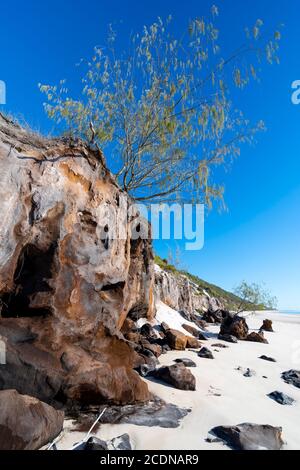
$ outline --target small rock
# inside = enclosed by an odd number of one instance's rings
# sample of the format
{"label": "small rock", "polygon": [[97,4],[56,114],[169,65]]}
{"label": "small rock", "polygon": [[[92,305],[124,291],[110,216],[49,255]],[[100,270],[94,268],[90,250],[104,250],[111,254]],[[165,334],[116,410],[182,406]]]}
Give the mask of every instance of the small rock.
{"label": "small rock", "polygon": [[295,401],[294,399],[283,393],[278,391],[275,391],[267,395],[269,397],[274,400],[278,403],[282,405],[292,405]]}
{"label": "small rock", "polygon": [[219,340],[222,340],[226,342],[233,343],[238,343],[238,341],[236,337],[232,335],[227,334],[223,335],[219,334],[218,337]]}
{"label": "small rock", "polygon": [[272,321],[268,319],[265,319],[263,322],[263,324],[260,329],[261,330],[269,332],[274,332],[272,325]]}
{"label": "small rock", "polygon": [[178,389],[183,390],[189,390],[193,391],[196,390],[196,380],[194,376],[189,369],[185,367],[182,363],[173,365],[162,367],[153,372],[153,376],[173,386]]}
{"label": "small rock", "polygon": [[214,428],[209,432],[221,439],[230,447],[237,450],[280,450],[284,443],[282,437],[282,427],[275,427],[268,425],[261,425],[248,423],[244,423],[236,426],[219,426]]}
{"label": "small rock", "polygon": [[221,348],[228,348],[228,346],[221,343],[215,343],[217,344],[212,344],[212,347]]}
{"label": "small rock", "polygon": [[199,351],[198,355],[199,357],[209,359],[214,359],[214,357],[212,353],[208,348],[204,347]]}
{"label": "small rock", "polygon": [[263,355],[259,357],[260,359],[271,362],[277,362],[274,358],[266,356],[267,355]]}
{"label": "small rock", "polygon": [[247,341],[262,343],[268,344],[268,342],[266,338],[265,339],[264,335],[262,331],[260,332],[253,332],[247,335],[246,340]]}
{"label": "small rock", "polygon": [[256,375],[256,372],[253,370],[249,368],[247,368],[246,372],[242,375],[245,377],[252,377]]}
{"label": "small rock", "polygon": [[187,324],[182,324],[182,328],[185,329],[185,330],[196,338],[198,338],[199,332],[199,330],[192,326]]}
{"label": "small rock", "polygon": [[76,448],[76,450],[97,451],[103,451],[112,450],[119,451],[132,450],[132,447],[130,441],[129,435],[125,433],[122,435],[111,440],[106,442],[94,436],[90,437],[87,442]]}
{"label": "small rock", "polygon": [[300,388],[300,371],[294,370],[291,370],[283,372],[281,376],[284,381],[289,384],[291,384],[298,388]]}
{"label": "small rock", "polygon": [[178,358],[177,360],[176,358],[174,362],[178,363],[182,363],[185,367],[196,367],[196,363],[195,362],[188,358]]}

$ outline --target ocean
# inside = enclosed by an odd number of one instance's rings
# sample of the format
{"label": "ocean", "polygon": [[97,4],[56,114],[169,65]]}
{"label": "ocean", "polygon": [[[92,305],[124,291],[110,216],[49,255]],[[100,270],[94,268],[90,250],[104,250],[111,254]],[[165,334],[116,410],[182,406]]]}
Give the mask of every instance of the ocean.
{"label": "ocean", "polygon": [[292,315],[300,315],[300,310],[280,310],[279,313],[287,314]]}

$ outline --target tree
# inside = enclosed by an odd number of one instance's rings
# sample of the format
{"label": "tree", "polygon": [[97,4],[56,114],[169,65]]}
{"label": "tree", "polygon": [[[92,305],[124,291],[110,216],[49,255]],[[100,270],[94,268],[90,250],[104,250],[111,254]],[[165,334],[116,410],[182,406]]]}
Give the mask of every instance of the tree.
{"label": "tree", "polygon": [[277,298],[272,296],[268,290],[262,285],[255,283],[250,284],[243,280],[234,290],[234,294],[239,297],[241,301],[237,309],[237,313],[244,311],[251,311],[259,309],[275,309],[277,305]]}
{"label": "tree", "polygon": [[240,153],[240,144],[252,142],[257,131],[265,128],[261,120],[252,126],[234,104],[234,88],[244,88],[253,80],[258,80],[257,66],[265,61],[270,64],[279,62],[277,54],[281,33],[263,34],[263,21],[258,19],[252,28],[246,30],[244,43],[230,54],[222,54],[219,44],[219,32],[215,24],[218,16],[218,10],[214,5],[208,18],[195,18],[189,22],[187,30],[179,38],[173,34],[171,16],[165,21],[159,19],[149,27],[145,26],[142,32],[131,36],[128,49],[120,53],[116,32],[110,26],[106,48],[96,47],[92,59],[86,63],[87,70],[82,82],[82,95],[77,99],[71,98],[64,79],[56,86],[40,85],[40,90],[47,96],[46,113],[73,136],[82,138],[109,154],[108,164],[122,188],[141,201],[197,201],[211,206],[214,199],[223,200],[223,187],[215,182],[214,172],[219,165],[224,166]]}

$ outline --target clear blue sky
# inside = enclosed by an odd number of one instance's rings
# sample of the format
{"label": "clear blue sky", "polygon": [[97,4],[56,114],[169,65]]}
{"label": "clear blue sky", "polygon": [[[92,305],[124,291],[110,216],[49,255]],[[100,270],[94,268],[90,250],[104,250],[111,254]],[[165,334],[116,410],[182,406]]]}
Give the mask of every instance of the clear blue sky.
{"label": "clear blue sky", "polygon": [[[241,158],[235,162],[230,171],[222,175],[226,188],[226,200],[229,211],[225,213],[211,212],[206,219],[205,248],[200,252],[182,252],[183,266],[203,278],[231,290],[242,278],[251,281],[264,281],[277,297],[281,308],[300,309],[300,219],[299,215],[300,193],[300,107],[291,105],[291,82],[300,78],[300,56],[299,51],[300,37],[299,18],[300,0],[215,0],[221,15],[220,27],[226,47],[234,49],[244,27],[253,23],[258,18],[264,18],[269,25],[276,27],[280,22],[285,24],[281,52],[281,66],[267,69],[260,84],[250,89],[247,95],[240,98],[241,107],[254,119],[262,119],[267,123],[268,133],[260,135],[256,146],[243,149]],[[7,83],[7,105],[2,109],[24,117],[29,124],[45,133],[51,131],[52,125],[43,114],[42,104],[43,98],[36,87],[38,83],[57,83],[60,78],[72,79],[77,72],[74,66],[82,57],[89,57],[94,46],[103,44],[107,23],[122,21],[121,32],[125,39],[129,32],[155,20],[158,15],[164,17],[172,13],[179,31],[184,28],[188,19],[208,10],[212,2],[204,0],[152,0],[148,2],[133,0],[50,0],[13,0],[1,3],[0,56],[0,79]],[[166,257],[168,249],[167,243],[157,242],[156,247],[160,254]]]}

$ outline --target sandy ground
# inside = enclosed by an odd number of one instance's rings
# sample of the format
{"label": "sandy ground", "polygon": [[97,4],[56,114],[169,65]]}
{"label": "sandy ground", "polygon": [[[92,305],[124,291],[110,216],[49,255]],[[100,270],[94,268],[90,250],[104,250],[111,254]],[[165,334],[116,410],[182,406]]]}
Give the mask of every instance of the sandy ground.
{"label": "sandy ground", "polygon": [[[241,341],[237,344],[226,343],[229,348],[216,350],[211,345],[219,342],[216,337],[220,327],[209,326],[209,340],[204,344],[214,352],[215,360],[199,358],[195,351],[173,351],[160,357],[161,365],[171,365],[176,358],[187,357],[195,361],[198,367],[190,369],[196,378],[197,390],[193,392],[181,391],[152,380],[146,380],[151,391],[166,401],[182,407],[192,408],[192,412],[182,420],[180,427],[175,429],[151,428],[125,424],[121,425],[102,425],[96,435],[104,440],[127,432],[130,436],[133,448],[145,450],[153,449],[166,450],[179,449],[183,450],[226,449],[222,444],[205,442],[210,429],[218,425],[234,425],[246,422],[279,426],[283,427],[283,437],[286,443],[285,449],[300,449],[300,390],[291,385],[284,383],[280,376],[282,372],[291,369],[300,369],[300,316],[261,312],[246,318],[251,331],[257,331],[266,317],[273,320],[274,333],[264,333],[270,344],[261,344]],[[58,449],[67,449],[84,437],[84,433],[72,432],[72,422],[66,421],[64,434],[58,444]],[[267,394],[276,390],[285,393],[297,401],[291,406],[283,406],[270,399]],[[167,321],[166,317],[172,313],[172,320],[168,321],[169,325],[179,327],[178,322],[186,323],[182,318],[160,305],[159,319]],[[245,378],[242,372],[236,370],[239,366],[255,370],[256,376]],[[274,363],[258,359],[263,354],[274,358],[278,361]]]}

